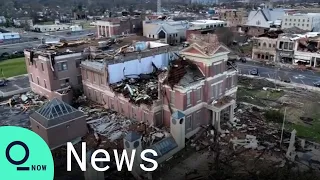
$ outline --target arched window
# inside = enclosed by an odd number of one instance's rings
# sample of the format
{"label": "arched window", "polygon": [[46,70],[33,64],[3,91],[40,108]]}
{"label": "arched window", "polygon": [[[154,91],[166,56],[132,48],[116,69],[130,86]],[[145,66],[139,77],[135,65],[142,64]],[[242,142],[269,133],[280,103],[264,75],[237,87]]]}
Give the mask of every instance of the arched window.
{"label": "arched window", "polygon": [[265,42],[263,43],[263,47],[266,47],[267,46]]}

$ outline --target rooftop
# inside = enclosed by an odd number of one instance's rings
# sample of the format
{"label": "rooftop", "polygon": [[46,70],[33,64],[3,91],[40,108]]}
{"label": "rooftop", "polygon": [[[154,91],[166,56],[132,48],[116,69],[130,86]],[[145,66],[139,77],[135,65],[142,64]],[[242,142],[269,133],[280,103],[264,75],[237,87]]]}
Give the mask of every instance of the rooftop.
{"label": "rooftop", "polygon": [[142,41],[155,41],[155,39],[152,39],[141,36],[132,35],[132,36],[119,37],[115,38],[89,38],[89,37],[85,39],[74,41],[66,41],[62,40],[57,44],[49,44],[40,46],[35,49],[31,49],[36,53],[34,54],[39,55],[48,56],[48,54],[51,54],[62,55],[75,53],[82,52],[89,48],[89,46],[93,48],[89,50],[96,49],[102,51],[110,51],[124,46],[125,45],[132,44],[133,42]]}
{"label": "rooftop", "polygon": [[190,24],[199,25],[209,24],[213,24],[226,23],[224,21],[218,20],[197,20],[189,23],[192,23]]}
{"label": "rooftop", "polygon": [[48,102],[43,106],[32,114],[29,116],[33,119],[39,123],[43,126],[47,128],[63,123],[70,120],[78,118],[84,116],[84,114],[66,103],[56,98]]}

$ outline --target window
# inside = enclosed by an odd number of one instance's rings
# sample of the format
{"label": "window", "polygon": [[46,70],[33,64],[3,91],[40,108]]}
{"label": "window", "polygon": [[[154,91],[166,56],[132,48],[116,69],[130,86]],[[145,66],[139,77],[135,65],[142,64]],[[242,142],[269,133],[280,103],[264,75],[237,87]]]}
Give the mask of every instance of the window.
{"label": "window", "polygon": [[297,24],[297,26],[300,26],[300,24]]}
{"label": "window", "polygon": [[144,111],[143,114],[143,120],[144,122],[148,122],[148,116],[147,112]]}
{"label": "window", "polygon": [[295,23],[293,23],[293,26],[295,26]]}
{"label": "window", "polygon": [[260,60],[260,54],[257,54],[257,56]]}
{"label": "window", "polygon": [[187,107],[190,106],[191,106],[191,91],[187,92]]}
{"label": "window", "polygon": [[78,84],[82,84],[82,76],[80,75],[78,76],[77,77]]}
{"label": "window", "polygon": [[201,89],[202,91],[201,87],[197,89],[196,88],[195,94],[195,98],[196,102],[201,102],[202,100],[202,96]]}
{"label": "window", "polygon": [[30,78],[31,82],[33,82],[33,78],[32,74],[30,74]]}
{"label": "window", "polygon": [[284,20],[287,21],[287,19]]}
{"label": "window", "polygon": [[284,24],[287,25],[287,23]]}
{"label": "window", "polygon": [[92,72],[93,82],[96,82],[95,73]]}
{"label": "window", "polygon": [[284,48],[282,49],[288,49],[288,42],[285,42],[284,44]]}
{"label": "window", "polygon": [[300,19],[298,19],[298,22],[300,22]]}
{"label": "window", "polygon": [[273,44],[273,48],[277,47],[276,46],[276,44]]}
{"label": "window", "polygon": [[264,47],[266,47],[266,43],[264,41],[263,46]]}
{"label": "window", "polygon": [[79,68],[80,66],[81,61],[80,60],[76,60],[76,68]]}
{"label": "window", "polygon": [[289,19],[289,21],[292,21],[292,19]]}
{"label": "window", "polygon": [[267,56],[266,54],[266,60],[270,59],[269,58],[268,54]]}
{"label": "window", "polygon": [[261,59],[264,59],[264,55],[261,55]]}
{"label": "window", "polygon": [[46,81],[45,79],[44,82],[44,87],[47,88]]}
{"label": "window", "polygon": [[86,78],[89,79],[88,72],[86,69]]}
{"label": "window", "polygon": [[152,35],[152,38],[154,38],[154,35]]}
{"label": "window", "polygon": [[67,79],[61,79],[60,82],[60,87],[63,88],[69,85],[69,78],[65,78]]}
{"label": "window", "polygon": [[132,106],[132,118],[136,119],[136,107]]}
{"label": "window", "polygon": [[304,26],[304,24],[301,25]]}
{"label": "window", "polygon": [[289,50],[293,50],[293,46],[294,44],[295,43],[291,42],[289,44]]}
{"label": "window", "polygon": [[309,24],[306,24],[307,27],[309,27]]}
{"label": "window", "polygon": [[289,23],[289,26],[291,26],[291,23]]}
{"label": "window", "polygon": [[37,77],[37,84],[40,85],[39,77]]}
{"label": "window", "polygon": [[57,63],[58,69],[58,71],[63,71],[68,70],[68,67],[67,62],[59,62],[61,63]]}
{"label": "window", "polygon": [[170,91],[170,104],[173,105],[175,104],[175,92],[174,91]]}
{"label": "window", "polygon": [[261,43],[258,43],[258,46],[261,46]]}
{"label": "window", "polygon": [[217,87],[217,88],[218,93],[217,93],[220,97],[222,95],[223,87],[223,83],[219,83]]}
{"label": "window", "polygon": [[43,63],[41,63],[41,67],[42,71],[44,71],[44,67]]}
{"label": "window", "polygon": [[269,43],[269,48],[271,48],[271,43]]}
{"label": "window", "polygon": [[305,22],[305,19],[301,20],[304,22]]}
{"label": "window", "polygon": [[294,19],[294,22],[296,22],[296,19]]}
{"label": "window", "polygon": [[190,115],[186,117],[185,131],[186,130],[188,132],[192,130],[192,115]]}

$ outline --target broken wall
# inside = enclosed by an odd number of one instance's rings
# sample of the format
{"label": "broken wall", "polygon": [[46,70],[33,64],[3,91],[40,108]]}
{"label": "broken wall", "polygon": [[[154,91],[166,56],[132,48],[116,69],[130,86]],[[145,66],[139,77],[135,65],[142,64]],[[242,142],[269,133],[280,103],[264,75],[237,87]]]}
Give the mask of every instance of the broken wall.
{"label": "broken wall", "polygon": [[152,65],[152,62],[158,68],[160,68],[167,67],[169,63],[169,54],[167,53],[163,53],[165,54],[161,54],[153,56],[146,57],[141,59],[137,59],[129,61],[123,63],[119,63],[110,65],[108,65],[108,82],[111,84],[115,83],[120,82],[128,77],[138,77],[138,75],[143,74],[148,74],[152,73],[154,69]]}

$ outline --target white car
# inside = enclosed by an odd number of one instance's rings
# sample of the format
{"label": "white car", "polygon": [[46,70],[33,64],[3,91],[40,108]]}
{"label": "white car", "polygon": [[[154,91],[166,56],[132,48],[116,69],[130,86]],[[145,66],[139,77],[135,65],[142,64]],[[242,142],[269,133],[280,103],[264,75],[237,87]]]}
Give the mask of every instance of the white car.
{"label": "white car", "polygon": [[50,36],[51,35],[47,33],[43,34],[46,36]]}

